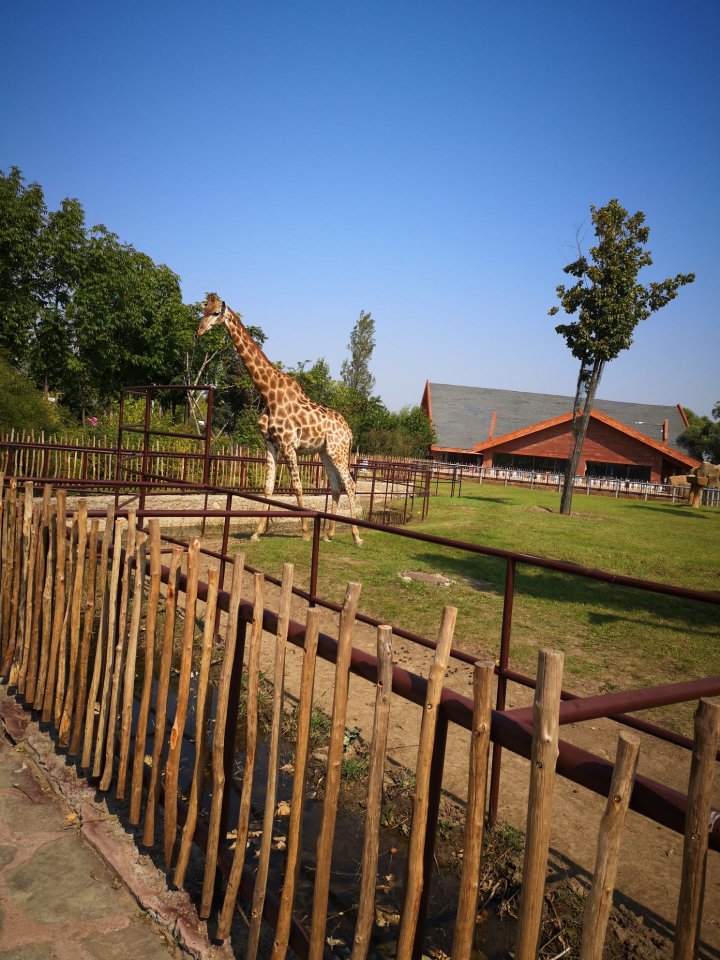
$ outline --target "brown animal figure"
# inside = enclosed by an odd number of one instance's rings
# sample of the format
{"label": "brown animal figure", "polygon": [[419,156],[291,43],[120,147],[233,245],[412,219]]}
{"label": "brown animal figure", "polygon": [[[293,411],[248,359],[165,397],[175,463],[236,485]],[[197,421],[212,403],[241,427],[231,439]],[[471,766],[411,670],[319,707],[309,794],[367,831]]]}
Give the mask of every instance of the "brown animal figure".
{"label": "brown animal figure", "polygon": [[[299,507],[303,508],[303,494],[297,459],[298,454],[319,453],[330,484],[333,504],[331,513],[336,513],[342,491],[349,497],[351,518],[356,518],[355,485],[349,471],[349,458],[352,441],[352,432],[341,414],[310,400],[294,378],[274,367],[245,328],[239,316],[213,293],[207,297],[197,335],[202,335],[217,324],[224,323],[255,386],[263,398],[267,410],[257,421],[267,449],[267,468],[264,495],[269,498],[274,492],[278,455],[286,459],[290,470],[291,482]],[[268,518],[262,517],[251,539],[256,540],[267,530]],[[352,525],[352,534],[357,547],[362,543],[357,526]],[[334,535],[335,523],[334,518],[330,523],[324,539],[329,540]],[[308,538],[308,521],[305,516],[302,521],[303,538]]]}

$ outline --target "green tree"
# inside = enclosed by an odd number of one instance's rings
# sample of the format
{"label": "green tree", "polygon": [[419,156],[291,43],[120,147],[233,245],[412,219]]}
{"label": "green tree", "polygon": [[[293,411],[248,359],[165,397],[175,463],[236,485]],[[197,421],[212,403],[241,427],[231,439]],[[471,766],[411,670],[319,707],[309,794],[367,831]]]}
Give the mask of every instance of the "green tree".
{"label": "green tree", "polygon": [[636,325],[675,298],[680,287],[695,281],[695,274],[683,274],[644,286],[636,280],[641,269],[652,264],[651,251],[644,249],[650,235],[643,212],[639,211],[631,216],[615,198],[603,207],[590,206],[597,243],[589,250],[589,258],[581,253],[578,259],[564,268],[565,273],[577,279],[571,286],[559,285],[556,290],[561,306],[553,306],[549,312],[552,317],[562,308],[569,315],[579,314],[577,320],[556,326],[556,330],[564,339],[573,356],[580,361],[573,411],[574,448],[566,468],[560,512],[567,515],[571,512],[573,485],[597,390],[605,364],[630,347]]}
{"label": "green tree", "polygon": [[[94,400],[101,403],[116,395],[121,387],[134,384],[178,382],[183,374],[182,332],[191,322],[189,311],[182,301],[178,277],[167,266],[155,264],[150,257],[119,241],[118,237],[102,226],[94,227],[89,238],[82,281],[76,290],[71,309],[78,373],[90,385]],[[65,397],[70,406],[85,405],[86,397]]]}
{"label": "green tree", "polygon": [[42,188],[36,183],[27,185],[18,167],[12,167],[7,174],[0,170],[0,346],[5,348],[12,364],[23,367],[28,358],[32,335],[41,302],[38,274],[46,209]]}
{"label": "green tree", "polygon": [[689,426],[679,438],[679,443],[694,457],[714,463],[720,463],[720,400],[713,407],[712,418],[697,415],[686,407],[685,412],[689,422]]}
{"label": "green tree", "polygon": [[351,333],[348,347],[350,358],[344,361],[341,367],[341,379],[344,384],[365,398],[369,398],[375,383],[374,379],[369,370],[369,363],[375,344],[374,334],[375,324],[370,312],[360,311],[359,317]]}
{"label": "green tree", "polygon": [[59,210],[48,214],[42,234],[37,265],[40,307],[37,314],[33,338],[30,349],[29,366],[35,382],[43,387],[46,397],[50,390],[67,395],[75,388],[82,389],[82,383],[75,383],[71,372],[75,343],[68,310],[83,273],[86,256],[87,240],[83,208],[77,199],[63,199]]}

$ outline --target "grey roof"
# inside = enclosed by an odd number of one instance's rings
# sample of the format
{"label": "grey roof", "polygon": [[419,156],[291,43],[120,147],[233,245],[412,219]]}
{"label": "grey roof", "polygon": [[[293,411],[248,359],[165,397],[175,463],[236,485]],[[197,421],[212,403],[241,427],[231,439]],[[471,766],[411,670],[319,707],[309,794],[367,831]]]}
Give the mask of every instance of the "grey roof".
{"label": "grey roof", "polygon": [[[573,407],[573,397],[567,396],[434,383],[429,383],[432,418],[437,434],[436,446],[470,450],[488,438],[494,411],[496,415],[493,439],[570,412]],[[668,445],[679,450],[678,437],[687,428],[676,405],[656,405],[596,399],[594,408],[658,442],[663,440],[663,422],[668,419]]]}

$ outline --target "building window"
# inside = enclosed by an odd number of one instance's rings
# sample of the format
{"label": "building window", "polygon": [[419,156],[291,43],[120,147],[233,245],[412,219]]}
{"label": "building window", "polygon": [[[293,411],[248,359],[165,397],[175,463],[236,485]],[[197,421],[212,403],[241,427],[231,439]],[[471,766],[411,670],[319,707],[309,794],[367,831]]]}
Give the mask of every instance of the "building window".
{"label": "building window", "polygon": [[638,465],[587,461],[586,470],[587,477],[615,479],[645,482],[650,481],[651,471],[650,467]]}
{"label": "building window", "polygon": [[517,454],[499,453],[493,453],[492,464],[494,468],[506,468],[539,473],[563,474],[566,468],[567,460],[559,458],[532,456]]}

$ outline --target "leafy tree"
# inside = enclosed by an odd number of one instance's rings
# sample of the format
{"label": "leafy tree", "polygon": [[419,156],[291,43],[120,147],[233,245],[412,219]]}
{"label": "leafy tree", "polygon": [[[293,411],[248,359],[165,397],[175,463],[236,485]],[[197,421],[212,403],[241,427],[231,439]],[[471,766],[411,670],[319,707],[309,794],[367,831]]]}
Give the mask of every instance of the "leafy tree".
{"label": "leafy tree", "polygon": [[589,259],[581,253],[578,259],[564,268],[565,273],[577,279],[572,286],[559,285],[556,289],[561,305],[552,307],[549,313],[553,317],[561,308],[569,315],[578,314],[578,320],[556,326],[556,332],[562,336],[574,357],[580,361],[573,411],[574,448],[566,469],[560,512],[567,515],[571,510],[573,485],[597,390],[605,364],[630,347],[636,325],[675,298],[679,288],[694,281],[694,274],[683,274],[644,286],[637,279],[640,269],[653,263],[650,252],[644,248],[650,234],[641,210],[630,216],[616,198],[602,208],[590,207],[597,243],[589,250]]}
{"label": "leafy tree", "polygon": [[[191,322],[187,307],[182,302],[178,277],[167,266],[155,264],[150,257],[139,252],[102,226],[94,227],[88,241],[83,279],[73,298],[71,314],[80,373],[91,386],[94,397],[100,402],[115,396],[121,387],[132,384],[175,382],[182,378],[183,363],[181,330]],[[69,404],[84,403],[85,399],[68,397]]]}
{"label": "leafy tree", "polygon": [[71,371],[72,361],[76,359],[73,353],[74,341],[68,309],[82,277],[85,264],[87,243],[83,208],[77,199],[64,199],[59,210],[49,213],[42,233],[38,261],[39,308],[30,350],[29,364],[35,383],[42,384],[46,397],[50,390],[67,394],[73,386],[82,391],[82,382],[72,383]]}
{"label": "leafy tree", "polygon": [[0,349],[0,382],[2,386],[0,393],[0,434],[11,430],[43,432],[51,434],[68,426],[67,418],[56,405],[48,402],[41,391],[36,388],[32,382],[12,365],[8,354]]}
{"label": "leafy tree", "polygon": [[359,317],[351,333],[348,348],[350,352],[350,359],[343,361],[341,368],[341,378],[346,387],[356,391],[364,398],[369,398],[375,383],[374,379],[369,370],[369,361],[375,346],[374,332],[375,324],[370,312],[360,311]]}
{"label": "leafy tree", "polygon": [[46,210],[42,188],[36,183],[26,185],[20,170],[13,166],[7,174],[0,170],[0,346],[7,350],[10,360],[17,365],[23,365],[27,361],[34,326],[40,304],[38,270]]}
{"label": "leafy tree", "polygon": [[679,443],[695,458],[720,464],[720,400],[713,406],[712,419],[706,416],[698,416],[692,411],[686,408],[685,412],[689,422],[689,426],[679,438]]}

